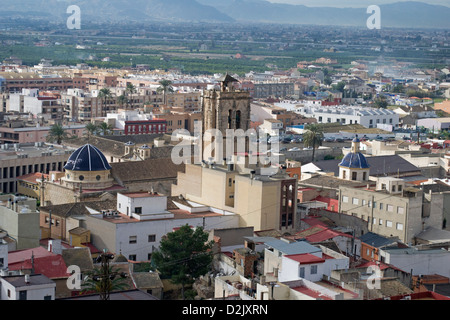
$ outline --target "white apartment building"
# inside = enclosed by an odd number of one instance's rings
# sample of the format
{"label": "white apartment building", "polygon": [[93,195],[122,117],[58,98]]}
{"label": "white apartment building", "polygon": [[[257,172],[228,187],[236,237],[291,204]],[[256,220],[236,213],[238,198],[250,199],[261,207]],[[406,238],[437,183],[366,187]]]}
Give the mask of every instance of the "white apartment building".
{"label": "white apartment building", "polygon": [[22,89],[22,93],[16,93],[10,94],[9,99],[9,111],[15,111],[25,113],[30,113],[36,116],[42,117],[46,120],[58,120],[62,119],[63,115],[63,108],[61,104],[61,100],[59,97],[52,95],[47,95],[39,94],[39,89]]}
{"label": "white apartment building", "polygon": [[353,124],[359,124],[367,128],[375,128],[380,124],[392,125],[394,128],[398,126],[399,122],[399,115],[391,110],[379,108],[370,108],[366,107],[342,105],[338,106],[328,106],[324,107],[322,106],[308,105],[297,108],[297,112],[306,117],[316,118],[318,123],[340,123],[344,125]]}
{"label": "white apartment building", "polygon": [[151,259],[152,252],[158,248],[162,237],[182,226],[187,224],[193,228],[202,227],[206,230],[239,227],[239,215],[210,207],[197,204],[192,202],[183,204],[173,201],[177,208],[168,208],[167,201],[167,196],[158,195],[147,192],[135,192],[131,193],[117,193],[117,207],[100,212],[92,211],[90,216],[84,216],[80,222],[80,226],[89,229],[92,235],[92,243],[97,247],[117,253],[121,252],[124,256],[133,261],[147,261]]}

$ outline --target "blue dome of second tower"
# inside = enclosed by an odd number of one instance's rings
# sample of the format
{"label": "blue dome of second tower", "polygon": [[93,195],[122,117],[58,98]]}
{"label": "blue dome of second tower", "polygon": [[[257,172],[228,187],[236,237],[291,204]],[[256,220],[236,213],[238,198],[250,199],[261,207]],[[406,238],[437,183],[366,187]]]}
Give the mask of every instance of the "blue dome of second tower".
{"label": "blue dome of second tower", "polygon": [[362,153],[358,152],[357,153],[349,152],[343,159],[339,164],[339,166],[356,169],[365,169],[369,168],[369,165],[366,158]]}
{"label": "blue dome of second tower", "polygon": [[106,158],[100,150],[94,146],[89,144],[86,144],[75,151],[69,158],[64,168],[65,169],[75,171],[99,171],[110,170],[111,168]]}

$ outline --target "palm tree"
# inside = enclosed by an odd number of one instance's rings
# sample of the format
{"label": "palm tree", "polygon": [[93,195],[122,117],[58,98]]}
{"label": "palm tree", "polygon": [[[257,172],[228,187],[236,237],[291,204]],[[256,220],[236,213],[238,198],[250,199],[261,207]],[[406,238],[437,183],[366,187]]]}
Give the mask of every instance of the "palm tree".
{"label": "palm tree", "polygon": [[99,124],[98,129],[102,134],[103,136],[111,134],[112,130],[112,126],[109,124],[105,122],[103,122]]}
{"label": "palm tree", "polygon": [[128,104],[127,101],[128,100],[126,96],[122,94],[123,95],[121,95],[117,98],[117,102],[120,106],[122,108],[124,104]]}
{"label": "palm tree", "polygon": [[[100,298],[104,299],[108,298],[110,292],[127,289],[128,285],[124,277],[120,272],[119,268],[114,268],[108,264],[104,264],[101,268],[94,268],[92,271],[88,272],[82,285],[82,292],[87,294],[93,292],[100,294]],[[117,275],[121,275],[118,278]]]}
{"label": "palm tree", "polygon": [[55,123],[50,129],[46,138],[48,142],[56,142],[57,144],[61,144],[62,140],[64,140],[68,138],[67,132],[65,130],[61,124]]}
{"label": "palm tree", "polygon": [[320,126],[316,124],[311,124],[306,127],[306,131],[303,135],[303,140],[305,148],[306,147],[312,147],[312,162],[314,162],[315,156],[315,149],[322,145],[323,139],[324,137],[323,132]]}
{"label": "palm tree", "polygon": [[[137,92],[136,88],[133,84],[129,83],[128,83],[126,88],[125,91],[125,95],[128,97],[128,95],[131,95],[131,100],[132,102],[133,96],[133,94]],[[128,99],[127,100],[127,110],[128,108],[128,103],[131,101]],[[133,106],[133,104],[131,102],[131,109]]]}
{"label": "palm tree", "polygon": [[159,80],[160,87],[156,88],[158,93],[163,92],[164,96],[164,105],[168,104],[167,103],[167,92],[173,92],[172,82],[169,80],[161,80],[160,82]]}
{"label": "palm tree", "polygon": [[111,90],[107,88],[104,88],[100,90],[98,96],[99,99],[103,99],[102,104],[102,112],[107,110],[104,110],[108,99],[112,98],[112,95]]}
{"label": "palm tree", "polygon": [[99,127],[93,123],[92,122],[88,122],[85,127],[86,131],[85,133],[88,139],[89,140],[91,136],[96,135],[98,133]]}

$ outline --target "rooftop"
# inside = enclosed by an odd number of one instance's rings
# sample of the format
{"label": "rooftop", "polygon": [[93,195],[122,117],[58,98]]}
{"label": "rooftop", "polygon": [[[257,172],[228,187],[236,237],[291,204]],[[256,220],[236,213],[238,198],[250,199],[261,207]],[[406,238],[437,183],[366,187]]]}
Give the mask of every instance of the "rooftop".
{"label": "rooftop", "polygon": [[308,253],[313,253],[322,252],[321,249],[314,246],[305,241],[301,241],[289,243],[285,242],[287,241],[279,240],[275,240],[277,239],[266,242],[265,244],[269,247],[273,248],[287,255],[301,254]]}
{"label": "rooftop", "polygon": [[37,286],[42,285],[49,285],[53,284],[56,286],[55,282],[50,279],[44,275],[40,274],[32,274],[34,275],[30,275],[29,280],[30,278],[30,282],[28,285],[25,281],[25,277],[24,275],[16,276],[3,276],[2,279],[7,282],[13,286],[17,288],[19,287],[23,287],[33,285]]}

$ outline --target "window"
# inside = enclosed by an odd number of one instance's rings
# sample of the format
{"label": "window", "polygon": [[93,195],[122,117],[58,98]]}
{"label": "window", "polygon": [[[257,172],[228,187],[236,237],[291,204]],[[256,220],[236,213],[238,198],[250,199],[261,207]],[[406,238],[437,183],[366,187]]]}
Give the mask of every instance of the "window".
{"label": "window", "polygon": [[398,192],[401,192],[402,190],[402,185],[398,185]]}
{"label": "window", "polygon": [[357,180],[357,172],[352,172],[352,180]]}
{"label": "window", "polygon": [[354,205],[358,205],[359,203],[359,199],[357,198],[352,198],[352,202]]}
{"label": "window", "polygon": [[130,236],[129,239],[129,244],[133,244],[137,243],[137,236]]}
{"label": "window", "polygon": [[27,291],[25,290],[21,290],[23,291],[19,291],[19,300],[27,300]]}
{"label": "window", "polygon": [[305,267],[299,267],[299,276],[300,278],[304,278],[305,276]]}
{"label": "window", "polygon": [[372,224],[376,224],[376,218],[373,218]]}
{"label": "window", "polygon": [[342,202],[347,203],[348,203],[348,199],[349,200],[347,196],[343,196],[342,198]]}
{"label": "window", "polygon": [[397,207],[397,213],[399,214],[403,214],[404,212],[404,208],[402,207]]}
{"label": "window", "polygon": [[386,223],[386,227],[392,227],[392,221],[387,220]]}
{"label": "window", "polygon": [[367,201],[363,199],[362,202],[362,206],[365,206],[367,203]]}
{"label": "window", "polygon": [[387,205],[386,208],[387,211],[389,212],[393,212],[393,205]]}
{"label": "window", "polygon": [[396,229],[399,230],[403,230],[403,224],[401,223],[397,223],[396,225]]}
{"label": "window", "polygon": [[382,210],[383,208],[383,203],[380,203],[379,209]]}
{"label": "window", "polygon": [[148,242],[155,242],[156,240],[156,235],[148,235]]}
{"label": "window", "polygon": [[317,268],[318,270],[317,265],[312,265],[310,271],[311,274],[317,274]]}
{"label": "window", "polygon": [[84,180],[84,176],[82,175],[80,175],[79,178],[80,181],[83,181]]}
{"label": "window", "polygon": [[379,219],[379,225],[383,225],[383,220],[381,219]]}
{"label": "window", "polygon": [[137,258],[135,254],[131,255],[130,254],[128,259],[131,261],[136,261]]}
{"label": "window", "polygon": [[138,214],[142,214],[142,207],[135,207],[135,213]]}

